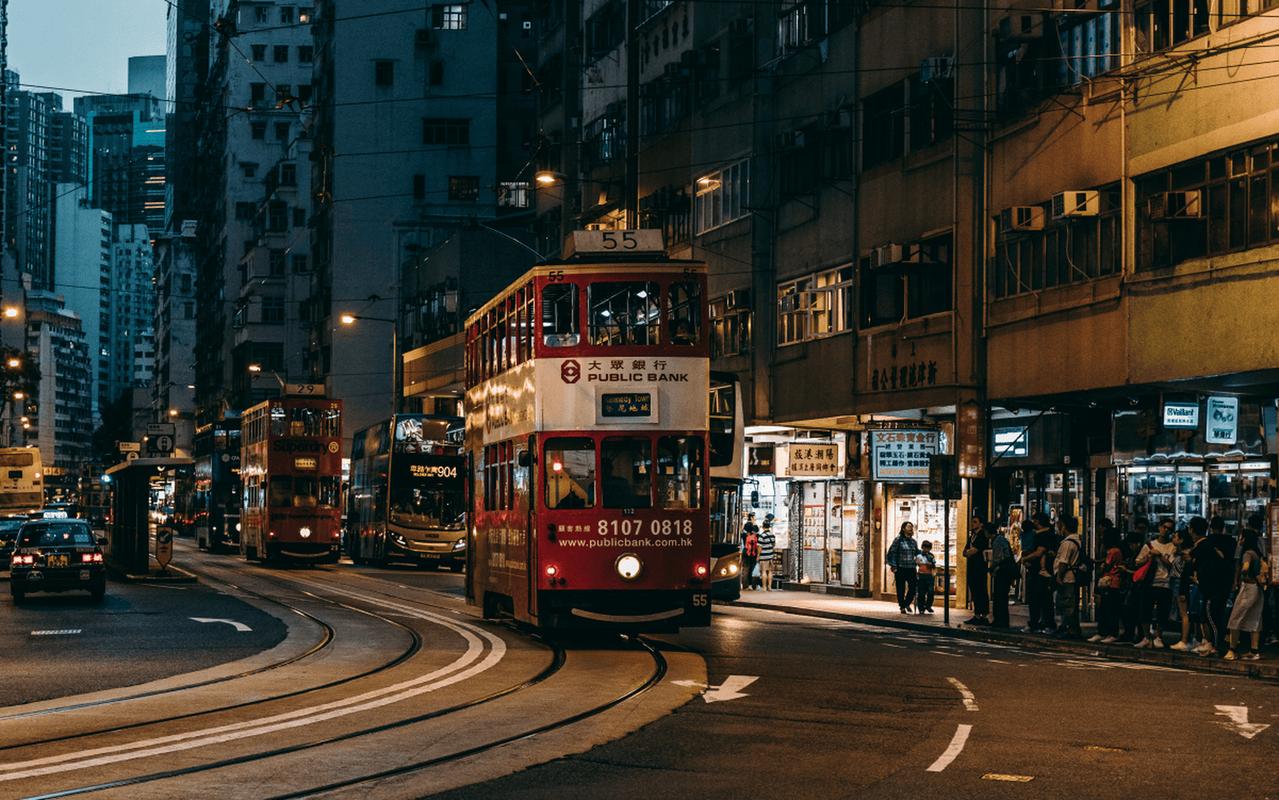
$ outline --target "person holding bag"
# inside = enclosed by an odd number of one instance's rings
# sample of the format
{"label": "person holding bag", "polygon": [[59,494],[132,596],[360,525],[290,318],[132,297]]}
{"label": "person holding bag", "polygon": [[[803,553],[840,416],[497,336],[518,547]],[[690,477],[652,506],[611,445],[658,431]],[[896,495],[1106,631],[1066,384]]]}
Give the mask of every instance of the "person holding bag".
{"label": "person holding bag", "polygon": [[992,628],[1005,629],[1010,628],[1009,615],[1009,592],[1018,575],[1018,566],[1013,556],[1011,545],[1004,529],[987,524],[987,535],[990,542],[992,585],[991,607],[992,611]]}
{"label": "person holding bag", "polygon": [[1124,568],[1124,557],[1121,534],[1114,526],[1103,523],[1103,543],[1104,557],[1099,570],[1097,585],[1098,609],[1098,622],[1097,633],[1089,639],[1090,642],[1110,644],[1118,640],[1127,572]]}
{"label": "person holding bag", "polygon": [[[1269,573],[1269,566],[1261,556],[1258,531],[1249,528],[1244,530],[1240,543],[1241,554],[1238,591],[1228,623],[1228,650],[1224,660],[1258,660],[1260,656],[1261,622],[1264,586]],[[1249,632],[1251,649],[1241,657],[1236,655],[1241,631]]]}

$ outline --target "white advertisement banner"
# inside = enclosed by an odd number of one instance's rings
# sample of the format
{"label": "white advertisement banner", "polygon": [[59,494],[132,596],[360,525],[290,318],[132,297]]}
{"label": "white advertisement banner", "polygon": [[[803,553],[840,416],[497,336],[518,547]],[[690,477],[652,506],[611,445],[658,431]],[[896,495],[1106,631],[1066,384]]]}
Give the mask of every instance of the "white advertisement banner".
{"label": "white advertisement banner", "polygon": [[1206,409],[1206,426],[1205,441],[1214,444],[1232,444],[1237,440],[1238,420],[1238,397],[1209,396],[1207,400]]}
{"label": "white advertisement banner", "polygon": [[877,430],[872,432],[872,446],[873,478],[877,480],[926,483],[929,477],[929,456],[939,453],[939,430]]}

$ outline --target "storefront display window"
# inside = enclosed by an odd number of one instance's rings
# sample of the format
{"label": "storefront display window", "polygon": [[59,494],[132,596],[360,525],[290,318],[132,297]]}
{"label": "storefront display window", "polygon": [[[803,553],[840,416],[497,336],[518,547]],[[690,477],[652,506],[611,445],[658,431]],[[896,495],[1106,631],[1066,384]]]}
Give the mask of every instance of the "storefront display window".
{"label": "storefront display window", "polygon": [[[928,494],[909,494],[893,492],[888,501],[887,527],[883,539],[883,546],[886,551],[905,521],[915,525],[916,542],[931,541],[933,553],[939,565],[936,575],[942,575],[941,566],[945,561],[944,539],[944,517],[946,501],[929,499]],[[956,584],[954,569],[958,563],[959,543],[965,536],[965,531],[958,524],[958,504],[953,502],[949,504],[950,522],[950,562],[952,569],[950,584],[950,593],[955,594]],[[894,586],[892,575],[882,552],[879,559],[883,570],[882,585],[888,589]]]}

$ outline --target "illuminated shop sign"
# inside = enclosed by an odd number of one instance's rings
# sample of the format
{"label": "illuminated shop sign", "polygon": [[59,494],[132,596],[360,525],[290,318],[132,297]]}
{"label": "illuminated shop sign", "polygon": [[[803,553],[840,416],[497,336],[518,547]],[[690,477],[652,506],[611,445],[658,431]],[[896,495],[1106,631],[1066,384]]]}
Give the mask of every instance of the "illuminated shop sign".
{"label": "illuminated shop sign", "polygon": [[940,452],[940,435],[938,430],[894,430],[872,430],[872,450],[873,478],[877,480],[926,483],[929,477],[929,456]]}
{"label": "illuminated shop sign", "polygon": [[1163,428],[1184,429],[1197,429],[1199,425],[1199,418],[1200,408],[1198,402],[1165,402],[1163,409]]}
{"label": "illuminated shop sign", "polygon": [[1214,444],[1232,444],[1237,440],[1239,407],[1238,397],[1211,396],[1207,398],[1206,411],[1206,426],[1205,441]]}
{"label": "illuminated shop sign", "polygon": [[996,457],[1013,458],[1027,457],[1029,450],[1029,429],[1025,426],[994,427],[994,452]]}

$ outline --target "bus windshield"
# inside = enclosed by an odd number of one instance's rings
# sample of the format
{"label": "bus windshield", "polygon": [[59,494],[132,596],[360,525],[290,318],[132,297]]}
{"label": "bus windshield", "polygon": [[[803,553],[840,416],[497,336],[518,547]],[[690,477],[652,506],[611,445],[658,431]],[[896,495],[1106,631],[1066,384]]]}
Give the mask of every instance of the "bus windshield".
{"label": "bus windshield", "polygon": [[390,493],[390,522],[408,527],[428,528],[461,529],[464,523],[463,518],[465,507],[463,487],[459,481],[447,484],[422,482],[408,484],[400,483],[392,485]]}
{"label": "bus windshield", "polygon": [[272,476],[270,480],[268,502],[271,507],[290,507],[335,509],[339,507],[340,489],[340,477],[336,476]]}

